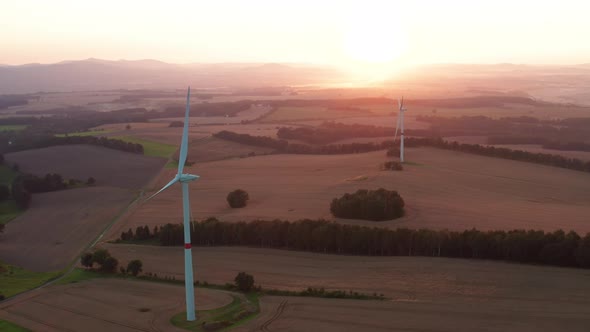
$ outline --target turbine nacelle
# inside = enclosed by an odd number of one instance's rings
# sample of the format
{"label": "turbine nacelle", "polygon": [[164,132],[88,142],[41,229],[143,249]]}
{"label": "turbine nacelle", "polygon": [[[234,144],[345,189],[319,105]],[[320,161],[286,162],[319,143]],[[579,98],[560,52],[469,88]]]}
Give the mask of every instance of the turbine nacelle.
{"label": "turbine nacelle", "polygon": [[194,181],[200,178],[200,176],[191,174],[181,174],[178,178],[178,182],[185,183],[189,182]]}

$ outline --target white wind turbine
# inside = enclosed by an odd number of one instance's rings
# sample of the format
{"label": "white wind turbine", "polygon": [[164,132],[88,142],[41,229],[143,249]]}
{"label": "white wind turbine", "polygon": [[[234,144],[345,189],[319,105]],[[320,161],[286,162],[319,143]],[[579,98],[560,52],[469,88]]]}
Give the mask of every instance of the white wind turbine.
{"label": "white wind turbine", "polygon": [[401,129],[400,142],[400,162],[403,163],[404,161],[404,113],[407,109],[403,107],[403,96],[400,102],[399,98],[398,101],[399,111],[398,115],[394,139],[394,143],[397,137],[398,129]]}
{"label": "white wind turbine", "polygon": [[188,150],[188,132],[189,122],[190,100],[190,86],[187,93],[186,109],[179,156],[178,167],[178,172],[172,180],[157,192],[148,198],[148,200],[154,197],[179,181],[182,185],[184,238],[185,278],[186,304],[187,321],[193,321],[196,319],[195,315],[194,292],[191,244],[190,231],[190,219],[189,186],[189,182],[196,180],[200,176],[183,173],[183,169],[186,162]]}

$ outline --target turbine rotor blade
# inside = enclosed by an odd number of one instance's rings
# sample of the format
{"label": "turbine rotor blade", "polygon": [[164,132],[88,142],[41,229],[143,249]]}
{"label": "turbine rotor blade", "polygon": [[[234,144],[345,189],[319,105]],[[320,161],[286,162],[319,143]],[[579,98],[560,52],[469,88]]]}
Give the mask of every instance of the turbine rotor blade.
{"label": "turbine rotor blade", "polygon": [[189,86],[187,93],[186,111],[185,114],[184,125],[182,135],[180,151],[179,155],[178,172],[179,177],[182,174],[184,166],[186,162],[187,156],[188,150],[187,152],[188,146],[188,131],[189,123],[190,101],[190,88]]}
{"label": "turbine rotor blade", "polygon": [[145,200],[145,201],[149,201],[150,200],[154,197],[162,192],[167,189],[174,184],[179,181],[179,176],[177,175],[167,184],[158,191]]}

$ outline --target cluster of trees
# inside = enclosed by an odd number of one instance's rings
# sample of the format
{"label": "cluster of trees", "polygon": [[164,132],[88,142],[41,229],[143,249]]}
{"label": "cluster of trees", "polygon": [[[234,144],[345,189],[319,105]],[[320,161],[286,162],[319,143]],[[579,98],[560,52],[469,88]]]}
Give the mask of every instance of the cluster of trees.
{"label": "cluster of trees", "polygon": [[[16,178],[14,182],[18,182],[22,181],[24,188],[28,191],[32,193],[38,193],[56,191],[65,189],[68,187],[68,183],[64,182],[62,176],[58,174],[52,174],[50,173],[45,175],[45,177],[40,177],[30,174],[22,175]],[[76,180],[71,180],[74,182]]]}
{"label": "cluster of trees", "polygon": [[249,199],[249,194],[245,191],[241,189],[236,189],[228,194],[226,199],[231,208],[241,208],[246,206]]}
{"label": "cluster of trees", "polygon": [[[561,230],[550,232],[533,230],[489,231],[470,230],[458,231],[398,228],[392,229],[344,224],[322,220],[303,220],[292,222],[278,220],[229,223],[212,218],[199,222],[190,223],[192,244],[198,246],[245,246],[355,255],[384,256],[426,256],[500,260],[524,263],[590,268],[590,233],[583,237],[572,231],[567,233]],[[162,246],[183,246],[183,224],[166,224],[160,228],[157,238]]]}
{"label": "cluster of trees", "polygon": [[[7,200],[11,198],[15,200],[17,206],[21,209],[27,209],[30,205],[32,201],[32,193],[39,193],[63,190],[83,183],[81,180],[71,179],[65,182],[61,175],[48,173],[44,177],[40,177],[30,174],[21,174],[14,179],[10,187],[0,183],[0,202]],[[90,177],[85,184],[89,185],[93,185],[95,182],[94,178]]]}
{"label": "cluster of trees", "polygon": [[345,193],[342,197],[333,199],[330,206],[330,211],[335,217],[349,219],[359,219],[377,221],[391,220],[404,216],[404,201],[397,191],[392,191],[382,188],[375,190],[358,189],[354,194]]}
{"label": "cluster of trees", "polygon": [[254,286],[254,277],[251,275],[244,272],[239,272],[234,279],[235,284],[238,290],[242,291],[243,292],[248,292],[252,290]]}
{"label": "cluster of trees", "polygon": [[354,292],[350,289],[348,292],[340,290],[326,290],[323,288],[318,288],[308,287],[307,289],[300,291],[273,290],[264,290],[264,294],[270,295],[281,296],[290,296],[313,297],[330,298],[347,299],[370,300],[381,300],[385,299],[385,295],[376,293],[370,294],[366,294],[362,293]]}
{"label": "cluster of trees", "polygon": [[140,154],[144,153],[143,145],[135,143],[126,142],[119,139],[112,139],[104,137],[86,136],[70,136],[62,137],[38,135],[29,136],[25,134],[7,137],[0,137],[0,148],[2,152],[11,152],[48,147],[50,146],[82,144],[95,145],[111,149]]}
{"label": "cluster of trees", "polygon": [[[98,249],[93,252],[85,252],[80,258],[81,265],[88,269],[93,269],[95,264],[97,265],[97,271],[108,273],[113,273],[117,272],[117,268],[119,265],[119,261],[111,255],[109,251],[105,249]],[[136,276],[142,272],[143,264],[141,260],[135,259],[128,262],[127,267],[121,266],[119,271],[123,274],[129,274]]]}
{"label": "cluster of trees", "polygon": [[82,255],[80,259],[81,265],[89,269],[93,268],[96,263],[98,266],[98,270],[102,272],[111,273],[116,273],[117,269],[119,263],[117,259],[112,256],[106,249],[98,249],[93,252],[87,252]]}
{"label": "cluster of trees", "polygon": [[120,240],[125,241],[141,241],[153,239],[159,237],[159,230],[158,226],[153,227],[155,228],[150,233],[150,229],[146,226],[138,226],[134,233],[131,228],[126,232],[121,232]]}
{"label": "cluster of trees", "polygon": [[[487,146],[476,144],[461,144],[457,142],[452,142],[446,141],[441,138],[414,138],[410,137],[405,139],[405,147],[415,147],[426,146],[475,154],[492,157],[522,161],[575,170],[579,171],[590,172],[590,162],[585,162],[576,158],[568,158],[560,155],[528,152],[520,150],[516,150],[505,148],[500,148],[492,146]],[[388,152],[388,155],[396,155],[395,151]]]}

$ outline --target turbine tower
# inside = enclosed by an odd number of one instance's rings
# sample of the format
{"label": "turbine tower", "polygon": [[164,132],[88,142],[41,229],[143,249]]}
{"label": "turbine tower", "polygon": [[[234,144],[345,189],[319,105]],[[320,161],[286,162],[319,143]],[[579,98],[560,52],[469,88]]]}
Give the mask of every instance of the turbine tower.
{"label": "turbine tower", "polygon": [[200,176],[183,173],[183,169],[186,162],[188,150],[188,132],[189,122],[190,100],[190,86],[187,93],[186,109],[179,156],[178,167],[178,172],[172,180],[157,192],[148,198],[149,200],[179,181],[182,186],[183,210],[184,240],[185,276],[186,305],[187,321],[193,321],[196,319],[195,315],[194,292],[191,244],[190,231],[190,219],[189,186],[189,182],[196,180]]}
{"label": "turbine tower", "polygon": [[401,100],[398,99],[399,112],[398,115],[396,129],[394,138],[394,142],[396,141],[398,129],[401,129],[400,146],[400,162],[403,163],[404,161],[404,113],[407,109],[403,107],[403,96]]}

